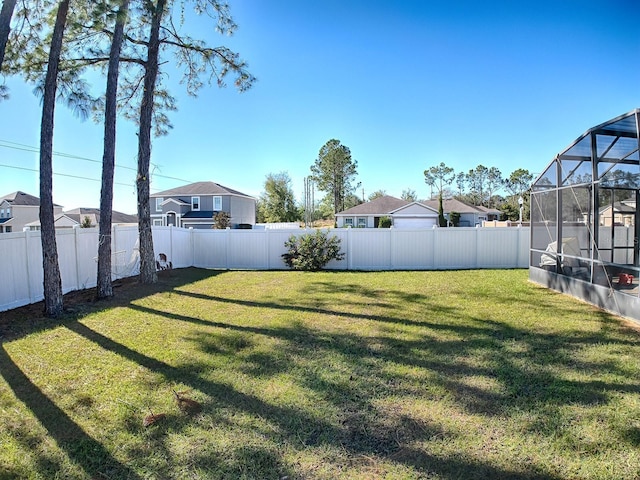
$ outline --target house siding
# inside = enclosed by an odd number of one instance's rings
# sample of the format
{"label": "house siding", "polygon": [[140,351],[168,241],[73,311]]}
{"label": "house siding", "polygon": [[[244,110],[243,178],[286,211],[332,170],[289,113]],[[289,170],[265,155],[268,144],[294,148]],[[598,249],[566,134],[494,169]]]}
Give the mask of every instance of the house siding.
{"label": "house siding", "polygon": [[[248,224],[255,225],[255,200],[250,198],[236,197],[228,197],[229,203],[229,210],[231,217],[232,225],[237,226],[240,224]],[[223,200],[223,207],[224,205],[224,198]]]}

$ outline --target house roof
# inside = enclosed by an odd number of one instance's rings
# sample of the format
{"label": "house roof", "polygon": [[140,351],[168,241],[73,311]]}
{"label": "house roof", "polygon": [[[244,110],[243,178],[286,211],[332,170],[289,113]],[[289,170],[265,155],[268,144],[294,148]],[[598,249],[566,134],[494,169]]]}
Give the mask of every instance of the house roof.
{"label": "house roof", "polygon": [[[636,208],[628,203],[623,201],[622,202],[618,201],[619,202],[615,202],[613,208],[615,213],[623,213],[632,214],[636,212]],[[612,205],[606,205],[600,208],[599,212],[602,213],[606,212]]]}
{"label": "house roof", "polygon": [[[81,208],[72,209],[64,212],[68,217],[80,223],[82,223],[84,216],[90,216],[94,215],[96,219],[100,219],[100,209],[96,208],[89,208],[79,207]],[[112,223],[138,223],[137,215],[131,215],[116,211],[112,211]]]}
{"label": "house roof", "polygon": [[212,211],[204,211],[200,210],[202,211],[190,211],[182,215],[182,219],[193,219],[197,218],[200,219],[207,218],[212,220],[213,222],[213,216],[218,212]]}
{"label": "house roof", "polygon": [[1,225],[5,223],[9,223],[8,222],[13,219],[11,218],[0,218],[0,225]]}
{"label": "house roof", "polygon": [[179,196],[183,195],[187,196],[198,195],[235,195],[253,198],[251,196],[230,188],[226,187],[214,182],[208,181],[201,182],[198,182],[151,194],[150,197],[162,197]]}
{"label": "house roof", "polygon": [[337,215],[386,215],[395,210],[409,204],[410,202],[391,196],[382,196],[373,200],[350,208],[336,214]]}
{"label": "house roof", "polygon": [[[16,191],[2,197],[0,197],[0,203],[6,201],[13,206],[40,206],[40,200],[39,198],[21,191]],[[59,206],[61,205],[54,204],[54,206]]]}
{"label": "house roof", "polygon": [[395,217],[398,216],[423,217],[423,216],[430,217],[437,216],[438,214],[437,210],[423,203],[419,202],[412,202],[390,212],[389,213]]}
{"label": "house roof", "polygon": [[171,202],[175,203],[179,205],[188,206],[191,204],[189,203],[184,201],[176,198],[169,198],[160,203],[162,204],[160,205],[165,205]]}
{"label": "house roof", "polygon": [[475,208],[482,212],[489,213],[493,213],[497,214],[501,213],[501,211],[495,208],[491,208],[483,206],[476,206]]}
{"label": "house roof", "polygon": [[[443,209],[444,213],[456,212],[462,214],[475,213],[487,213],[487,211],[493,212],[493,210],[481,209],[475,206],[469,205],[456,199],[443,199]],[[437,198],[434,200],[428,200],[421,202],[424,204],[432,208],[433,208],[437,211],[439,207]]]}

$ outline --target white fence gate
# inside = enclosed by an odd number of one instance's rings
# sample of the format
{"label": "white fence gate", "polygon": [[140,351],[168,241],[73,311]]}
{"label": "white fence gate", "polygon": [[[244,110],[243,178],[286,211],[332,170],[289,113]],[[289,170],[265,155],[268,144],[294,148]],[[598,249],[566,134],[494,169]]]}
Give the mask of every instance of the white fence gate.
{"label": "white fence gate", "polygon": [[[340,270],[428,270],[494,268],[529,268],[529,228],[462,228],[411,229],[330,229],[330,233],[340,238],[345,258],[340,261],[332,261],[326,268]],[[170,227],[153,227],[154,254],[165,253],[175,268],[194,267],[218,269],[241,269],[262,270],[286,268],[281,256],[286,251],[284,243],[292,235],[302,235],[312,231],[303,229],[225,230],[201,230]],[[0,276],[0,312],[43,300],[43,281],[40,231],[27,231],[13,233],[0,234],[0,255],[2,272]],[[95,287],[97,272],[98,230],[77,228],[57,231],[57,240],[63,292]],[[111,234],[113,279],[139,274],[138,231],[135,227],[114,227]]]}

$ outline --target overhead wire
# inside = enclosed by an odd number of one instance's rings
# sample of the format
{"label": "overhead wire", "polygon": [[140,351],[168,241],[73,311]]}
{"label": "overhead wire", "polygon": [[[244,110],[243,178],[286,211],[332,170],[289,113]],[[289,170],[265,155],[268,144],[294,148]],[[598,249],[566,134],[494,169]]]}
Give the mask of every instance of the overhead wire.
{"label": "overhead wire", "polygon": [[[6,140],[0,139],[0,148],[4,148],[35,153],[39,153],[39,148],[32,146]],[[58,151],[53,151],[53,156],[61,157],[99,164],[103,161],[90,158]],[[153,170],[152,177],[178,181],[186,184],[193,183],[193,181],[157,173],[155,172],[161,168],[157,165],[152,163]],[[101,179],[54,172],[53,175],[101,182]],[[11,168],[35,172],[39,172],[39,170],[34,168],[21,167],[13,165],[0,164],[0,167]],[[137,168],[121,165],[116,163],[114,168],[129,170],[137,172]],[[132,185],[118,182],[114,182],[114,184],[124,186],[130,186]]]}

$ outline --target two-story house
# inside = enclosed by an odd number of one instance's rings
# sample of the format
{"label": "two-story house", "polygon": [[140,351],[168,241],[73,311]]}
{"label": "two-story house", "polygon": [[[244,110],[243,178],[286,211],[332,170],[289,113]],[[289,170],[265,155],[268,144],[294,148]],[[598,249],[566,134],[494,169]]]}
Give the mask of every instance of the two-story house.
{"label": "two-story house", "polygon": [[152,225],[159,226],[166,226],[173,225],[178,227],[199,229],[212,228],[214,224],[214,215],[219,212],[226,212],[231,217],[231,228],[238,228],[255,224],[256,212],[256,201],[253,197],[213,182],[197,182],[150,195],[150,208]]}
{"label": "two-story house", "polygon": [[[19,191],[0,197],[0,233],[21,232],[26,225],[35,221],[39,221],[40,199],[36,197],[20,191]],[[62,213],[63,206],[54,204],[54,215],[58,215]]]}

